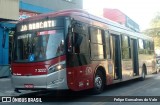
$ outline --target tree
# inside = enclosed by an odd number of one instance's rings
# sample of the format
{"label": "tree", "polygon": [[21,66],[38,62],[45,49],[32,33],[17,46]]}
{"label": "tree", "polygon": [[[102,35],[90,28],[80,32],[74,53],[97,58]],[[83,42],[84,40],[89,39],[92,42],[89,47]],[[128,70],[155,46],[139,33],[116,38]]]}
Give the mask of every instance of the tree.
{"label": "tree", "polygon": [[155,49],[160,49],[160,12],[157,12],[154,18],[151,20],[150,25],[151,28],[144,31],[146,32],[143,32],[149,36],[153,37],[154,41]]}
{"label": "tree", "polygon": [[157,12],[155,17],[151,20],[151,27],[154,28],[160,28],[160,12]]}

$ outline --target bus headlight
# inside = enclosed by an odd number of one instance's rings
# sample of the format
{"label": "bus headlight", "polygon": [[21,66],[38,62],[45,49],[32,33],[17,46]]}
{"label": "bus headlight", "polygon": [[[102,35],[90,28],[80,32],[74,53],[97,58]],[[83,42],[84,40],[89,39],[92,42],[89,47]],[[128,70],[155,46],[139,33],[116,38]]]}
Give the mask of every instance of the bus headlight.
{"label": "bus headlight", "polygon": [[65,62],[60,62],[62,63],[59,63],[55,65],[51,65],[48,69],[48,73],[52,73],[57,71],[62,70],[64,69],[66,65],[65,66]]}

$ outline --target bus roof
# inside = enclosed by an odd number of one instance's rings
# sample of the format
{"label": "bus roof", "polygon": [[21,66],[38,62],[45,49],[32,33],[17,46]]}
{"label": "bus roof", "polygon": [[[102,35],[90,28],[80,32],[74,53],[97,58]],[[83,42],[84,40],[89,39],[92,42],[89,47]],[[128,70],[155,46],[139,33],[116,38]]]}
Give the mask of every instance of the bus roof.
{"label": "bus roof", "polygon": [[121,34],[124,34],[129,35],[133,37],[140,38],[153,41],[154,40],[150,37],[138,32],[136,32],[132,30],[131,29],[124,26],[116,22],[115,22],[103,17],[100,17],[93,15],[86,11],[79,9],[73,9],[75,10],[69,9],[71,10],[62,10],[57,12],[53,12],[44,14],[42,14],[28,18],[23,20],[18,23],[21,23],[31,21],[42,19],[46,18],[46,17],[50,18],[60,16],[71,16],[76,15],[81,17],[90,19],[92,24],[92,21],[97,21],[103,24],[106,24],[108,28],[108,29],[111,33],[112,31],[117,32]]}

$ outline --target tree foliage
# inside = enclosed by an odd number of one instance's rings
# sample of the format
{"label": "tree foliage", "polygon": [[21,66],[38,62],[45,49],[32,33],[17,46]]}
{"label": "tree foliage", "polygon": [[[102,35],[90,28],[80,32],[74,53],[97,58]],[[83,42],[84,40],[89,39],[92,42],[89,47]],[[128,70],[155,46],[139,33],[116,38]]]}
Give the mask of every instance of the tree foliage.
{"label": "tree foliage", "polygon": [[151,27],[154,28],[160,28],[160,12],[157,12],[156,16],[151,20]]}
{"label": "tree foliage", "polygon": [[150,25],[151,28],[147,30],[146,29],[144,33],[148,35],[149,36],[153,37],[154,41],[154,44],[156,49],[160,49],[160,12],[157,12],[154,18],[151,20]]}

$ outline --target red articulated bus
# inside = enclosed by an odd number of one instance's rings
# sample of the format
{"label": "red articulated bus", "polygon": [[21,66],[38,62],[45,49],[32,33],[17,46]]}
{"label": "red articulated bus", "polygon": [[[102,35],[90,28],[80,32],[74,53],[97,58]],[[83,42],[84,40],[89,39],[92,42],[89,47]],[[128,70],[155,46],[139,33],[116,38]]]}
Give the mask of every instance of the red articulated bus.
{"label": "red articulated bus", "polygon": [[28,89],[29,90],[44,90],[42,89],[54,90],[69,89],[74,91],[78,91],[88,89],[92,89],[96,93],[101,93],[103,90],[105,85],[108,85],[137,78],[144,80],[146,75],[151,73],[156,72],[155,65],[156,65],[155,60],[154,50],[153,39],[140,33],[135,32],[126,27],[112,21],[98,17],[92,15],[85,11],[81,10],[66,10],[47,14],[43,14],[23,20],[16,25],[16,33],[14,36],[14,49],[13,54],[14,58],[11,66],[12,70],[12,82],[15,89],[18,90]]}

